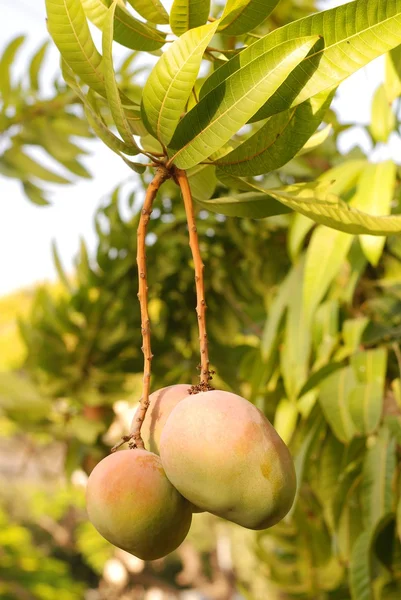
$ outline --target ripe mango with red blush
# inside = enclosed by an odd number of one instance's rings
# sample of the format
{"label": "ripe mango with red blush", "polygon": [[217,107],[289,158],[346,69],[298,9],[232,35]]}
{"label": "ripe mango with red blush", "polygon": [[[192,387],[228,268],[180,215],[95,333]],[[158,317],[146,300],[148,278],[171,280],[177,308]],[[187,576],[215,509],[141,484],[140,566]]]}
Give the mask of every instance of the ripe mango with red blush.
{"label": "ripe mango with red blush", "polygon": [[177,548],[185,538],[189,530],[192,518],[191,508],[189,503],[173,486],[167,478],[158,456],[145,450],[137,449],[120,451],[108,456],[98,463],[90,475],[87,486],[86,501],[89,519],[102,536],[116,546],[144,560],[152,560],[163,557]]}
{"label": "ripe mango with red blush", "polygon": [[171,413],[163,429],[160,442],[160,455],[167,477],[183,496],[200,508],[250,529],[262,529],[272,526],[283,518],[291,508],[296,490],[296,479],[293,461],[288,448],[266,417],[252,404],[238,395],[223,391],[213,390],[192,395],[178,403]]}

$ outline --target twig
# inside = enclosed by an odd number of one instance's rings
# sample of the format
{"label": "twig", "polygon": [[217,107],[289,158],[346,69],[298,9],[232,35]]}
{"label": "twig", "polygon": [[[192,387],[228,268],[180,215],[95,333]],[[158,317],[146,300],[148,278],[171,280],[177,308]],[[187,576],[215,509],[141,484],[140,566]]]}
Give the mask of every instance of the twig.
{"label": "twig", "polygon": [[151,363],[153,356],[151,349],[150,322],[148,307],[148,293],[146,259],[146,238],[147,226],[151,216],[153,202],[161,185],[170,177],[168,170],[160,165],[157,170],[154,178],[148,186],[137,230],[137,257],[139,289],[138,294],[141,316],[142,348],[144,359],[143,390],[138,409],[134,417],[129,435],[123,437],[121,441],[113,447],[111,451],[113,452],[126,442],[129,442],[130,448],[144,448],[144,444],[140,433],[143,420],[144,420],[149,403],[150,382],[151,372]]}
{"label": "twig", "polygon": [[213,389],[209,382],[212,377],[209,368],[208,343],[206,324],[206,311],[207,307],[205,297],[203,273],[204,267],[200,253],[198,237],[191,192],[188,180],[185,171],[175,167],[174,174],[175,179],[181,190],[186,214],[189,233],[189,243],[194,263],[195,275],[196,293],[197,299],[196,312],[198,320],[201,364],[200,379],[200,384],[193,389],[193,392],[204,391]]}

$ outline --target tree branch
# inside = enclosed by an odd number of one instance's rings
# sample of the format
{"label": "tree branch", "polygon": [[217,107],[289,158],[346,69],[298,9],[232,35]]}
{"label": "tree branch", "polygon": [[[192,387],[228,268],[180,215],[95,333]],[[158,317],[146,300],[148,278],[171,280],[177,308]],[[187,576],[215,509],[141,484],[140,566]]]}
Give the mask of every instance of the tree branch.
{"label": "tree branch", "polygon": [[138,297],[140,305],[142,341],[142,349],[144,356],[143,391],[139,406],[134,416],[129,435],[123,437],[121,441],[111,449],[112,453],[127,441],[130,448],[144,448],[144,444],[140,433],[143,420],[144,420],[149,403],[150,382],[151,374],[151,363],[153,356],[151,349],[150,320],[148,309],[148,292],[146,258],[146,238],[147,226],[151,215],[153,202],[161,185],[171,176],[165,167],[160,166],[157,170],[154,178],[148,186],[137,230],[137,255],[138,277]]}
{"label": "tree branch", "polygon": [[175,167],[174,174],[175,179],[181,190],[186,214],[189,233],[189,243],[194,263],[195,275],[196,293],[197,299],[196,312],[198,320],[200,349],[200,361],[201,363],[200,382],[199,386],[193,386],[193,393],[213,389],[209,382],[212,377],[209,368],[208,341],[206,326],[206,311],[207,307],[205,297],[203,273],[204,269],[204,265],[201,257],[191,192],[188,180],[185,171]]}

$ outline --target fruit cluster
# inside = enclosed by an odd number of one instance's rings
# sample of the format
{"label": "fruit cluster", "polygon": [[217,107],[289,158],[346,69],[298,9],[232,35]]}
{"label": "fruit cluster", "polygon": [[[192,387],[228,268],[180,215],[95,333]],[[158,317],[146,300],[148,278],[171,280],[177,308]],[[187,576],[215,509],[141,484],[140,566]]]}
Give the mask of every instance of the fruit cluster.
{"label": "fruit cluster", "polygon": [[90,520],[103,537],[115,545],[145,560],[153,560],[164,556],[178,547],[189,532],[193,512],[206,511],[250,529],[262,529],[272,526],[285,516],[293,503],[296,487],[296,480],[293,462],[289,450],[265,416],[251,403],[236,394],[215,390],[190,394],[190,386],[182,384],[161,389],[150,395],[150,405],[141,428],[142,439],[149,451],[141,449],[119,451],[103,459],[90,474],[87,489],[87,509]]}

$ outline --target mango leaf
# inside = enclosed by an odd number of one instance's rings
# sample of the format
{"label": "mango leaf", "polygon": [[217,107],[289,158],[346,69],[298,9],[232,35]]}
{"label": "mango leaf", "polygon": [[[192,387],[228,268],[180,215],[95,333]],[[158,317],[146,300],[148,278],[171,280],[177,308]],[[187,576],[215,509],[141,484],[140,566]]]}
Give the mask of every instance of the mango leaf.
{"label": "mango leaf", "polygon": [[210,8],[210,0],[174,0],[170,13],[170,25],[173,32],[178,36],[179,36],[189,30],[203,25],[208,19]]}
{"label": "mango leaf", "polygon": [[25,39],[25,36],[20,35],[13,39],[3,51],[0,60],[0,94],[3,104],[3,109],[7,106],[11,90],[11,77],[10,68],[14,60],[15,56]]}
{"label": "mango leaf", "polygon": [[352,419],[359,434],[368,435],[374,432],[379,424],[382,413],[387,359],[387,352],[385,348],[379,348],[357,353],[351,356],[351,365],[359,382],[360,382],[351,392],[349,399],[349,406]]}
{"label": "mango leaf", "polygon": [[372,101],[371,116],[370,131],[373,137],[376,142],[386,143],[390,135],[394,130],[396,126],[396,119],[391,106],[391,103],[388,99],[384,85],[382,83],[376,90]]}
{"label": "mango leaf", "polygon": [[[392,161],[388,160],[377,164],[367,164],[360,178],[356,194],[350,204],[354,208],[365,211],[373,215],[389,215],[391,212],[391,205],[394,194],[396,179],[396,164]],[[376,238],[369,235],[364,235],[359,238],[364,255],[373,266],[377,265],[382,254],[385,242],[385,238]]]}
{"label": "mango leaf", "polygon": [[64,184],[70,184],[69,180],[55,173],[44,167],[27,155],[23,153],[22,149],[15,146],[4,152],[2,159],[7,163],[21,171],[21,179],[26,179],[29,177],[34,177],[51,183]]}
{"label": "mango leaf", "polygon": [[315,132],[298,152],[296,156],[300,156],[310,152],[314,150],[322,144],[327,140],[332,130],[332,124],[328,124],[316,132]]}
{"label": "mango leaf", "polygon": [[82,5],[80,0],[46,0],[47,20],[48,30],[62,57],[72,70],[90,87],[102,95],[105,95],[102,65],[102,58],[96,48],[91,36]]}
{"label": "mango leaf", "polygon": [[294,461],[297,483],[297,489],[293,505],[289,512],[285,518],[287,521],[292,518],[296,508],[299,495],[304,476],[306,464],[308,460],[315,441],[321,431],[324,422],[322,417],[320,414],[313,423],[308,423],[308,429],[304,437],[296,455]]}
{"label": "mango leaf", "polygon": [[307,235],[314,225],[313,221],[301,214],[296,213],[293,218],[289,229],[289,233],[287,240],[288,251],[292,261],[295,262],[302,248],[302,246]]}
{"label": "mango leaf", "polygon": [[379,522],[381,518],[393,510],[393,500],[392,487],[396,466],[396,441],[391,436],[388,428],[381,428],[373,446],[369,448],[364,459],[363,470],[363,474],[361,486],[361,497],[363,520],[366,528],[373,526]]}
{"label": "mango leaf", "polygon": [[286,208],[266,193],[256,192],[234,193],[227,197],[221,197],[214,199],[204,201],[197,198],[194,199],[205,209],[215,213],[222,214],[227,216],[240,217],[263,218],[291,212],[291,209]]}
{"label": "mango leaf", "polygon": [[340,270],[351,246],[352,241],[352,237],[344,233],[334,230],[329,230],[321,225],[313,233],[306,252],[306,259],[303,290],[303,297],[304,317],[310,324],[316,309],[326,293],[330,285]]}
{"label": "mango leaf", "polygon": [[129,4],[146,20],[156,24],[169,24],[169,16],[160,0],[128,0]]}
{"label": "mango leaf", "polygon": [[49,400],[41,395],[34,384],[28,379],[19,375],[18,373],[10,372],[2,372],[0,375],[0,408],[17,420],[39,421],[48,417],[51,410],[51,404]]}
{"label": "mango leaf", "polygon": [[272,353],[274,346],[284,314],[289,302],[290,297],[294,292],[294,286],[296,283],[298,269],[302,268],[302,262],[300,261],[299,265],[294,266],[287,275],[280,285],[276,296],[268,310],[268,317],[266,320],[262,336],[261,345],[261,351],[264,362],[268,361]]}
{"label": "mango leaf", "polygon": [[187,31],[184,35],[171,44],[153,69],[147,80],[143,90],[142,101],[142,115],[149,132],[154,134],[157,139],[164,144],[168,145],[178,124],[196,80],[204,52],[218,25],[218,21],[210,24]]}
{"label": "mango leaf", "polygon": [[311,348],[311,334],[309,325],[304,317],[302,304],[299,300],[303,284],[304,274],[303,261],[297,265],[292,283],[292,290],[289,296],[286,321],[285,325],[283,342],[280,346],[280,366],[286,393],[288,399],[294,401],[299,397],[299,393],[307,378],[309,365],[309,359]]}
{"label": "mango leaf", "polygon": [[349,576],[350,582],[351,596],[353,600],[373,600],[372,579],[371,553],[372,541],[372,535],[371,531],[364,531],[357,539],[353,547],[351,556]]}
{"label": "mango leaf", "polygon": [[235,36],[243,34],[253,30],[265,20],[274,9],[280,0],[228,0],[224,11],[221,18],[221,24],[219,27],[219,33]]}
{"label": "mango leaf", "polygon": [[319,463],[319,484],[317,489],[317,493],[322,502],[331,525],[333,525],[333,521],[331,511],[331,507],[335,492],[337,489],[342,469],[341,459],[343,454],[344,448],[334,435],[329,431],[324,442]]}
{"label": "mango leaf", "polygon": [[[171,141],[171,147],[177,150],[169,161],[182,169],[186,169],[196,165],[222,147],[249,119],[280,86],[289,74],[315,44],[317,37],[291,40],[263,54],[254,61],[235,73],[214,90],[212,94],[205,96],[180,122]],[[247,80],[249,85],[243,85]]]}
{"label": "mango leaf", "polygon": [[49,204],[49,202],[44,195],[42,190],[29,181],[23,181],[23,187],[25,195],[35,204],[39,206],[45,206]]}
{"label": "mango leaf", "polygon": [[125,115],[123,107],[121,102],[120,95],[114,72],[112,49],[114,28],[114,18],[117,5],[115,0],[108,10],[106,17],[103,24],[102,48],[103,56],[103,67],[104,73],[106,94],[112,117],[119,133],[126,144],[135,148],[137,147],[134,141],[131,129]]}
{"label": "mango leaf", "polygon": [[334,92],[323,92],[296,107],[283,112],[271,119],[253,135],[234,150],[215,162],[220,168],[230,173],[242,176],[264,174],[281,167],[295,156],[305,145],[323,119],[325,113],[331,102]]}
{"label": "mango leaf", "polygon": [[49,42],[45,41],[39,48],[33,56],[30,63],[29,68],[30,88],[35,91],[38,91],[39,87],[39,73],[43,63],[48,46]]}
{"label": "mango leaf", "polygon": [[333,373],[326,378],[320,386],[319,401],[326,419],[336,437],[344,443],[348,443],[353,437],[355,433],[355,428],[350,415],[348,403],[348,398],[351,391],[355,386],[357,382],[354,372],[350,367],[346,367]]}
{"label": "mango leaf", "polygon": [[[292,209],[310,218],[316,222],[347,233],[355,234],[384,235],[401,232],[401,216],[373,216],[356,209],[332,194],[326,194],[318,184],[296,184],[287,188],[266,190],[266,194],[276,199]],[[258,207],[258,213],[264,211]],[[247,216],[252,217],[251,210]]]}
{"label": "mango leaf", "polygon": [[87,119],[90,126],[98,137],[111,149],[118,154],[122,153],[130,155],[135,155],[141,152],[139,148],[134,144],[127,144],[121,140],[110,131],[103,121],[97,109],[95,96],[91,91],[85,96],[76,81],[73,72],[66,63],[62,60],[62,73],[64,78],[68,85],[72,88],[83,103]]}
{"label": "mango leaf", "polygon": [[108,8],[111,4],[106,0],[81,0],[82,5],[85,13],[88,19],[96,26],[102,30],[104,20],[106,16]]}
{"label": "mango leaf", "polygon": [[193,197],[203,200],[209,199],[213,194],[215,190],[217,182],[215,171],[215,167],[206,165],[199,165],[187,171],[188,179]]}
{"label": "mango leaf", "polygon": [[386,55],[385,76],[384,86],[385,88],[387,100],[391,103],[401,95],[401,46],[397,46]]}
{"label": "mango leaf", "polygon": [[344,5],[306,17],[277,29],[252,44],[219,68],[207,79],[200,93],[201,98],[215,88],[231,75],[273,47],[295,37],[318,34],[322,37],[324,42],[320,48],[305,58],[280,88],[251,119],[254,121],[265,118],[302,102],[322,91],[332,88],[378,56],[387,52],[401,43],[401,0],[355,0]]}
{"label": "mango leaf", "polygon": [[149,51],[149,52],[160,49],[165,44],[165,34],[154,27],[142,22],[135,18],[122,6],[117,5],[115,12],[114,37],[115,41],[128,48],[135,50]]}
{"label": "mango leaf", "polygon": [[[152,51],[160,48],[165,42],[165,35],[161,31],[138,20],[126,10],[121,2],[117,0],[118,5],[115,11],[114,36],[115,41],[126,47],[136,50]],[[106,17],[107,11],[114,1],[106,0],[81,0],[82,5],[86,15],[89,20],[100,29],[103,29],[103,25]]]}
{"label": "mango leaf", "polygon": [[51,248],[52,248],[52,252],[53,262],[56,268],[57,273],[60,281],[64,286],[69,293],[73,293],[73,288],[69,279],[64,270],[57,248],[56,242],[53,240]]}
{"label": "mango leaf", "polygon": [[350,581],[352,597],[355,600],[373,600],[372,587],[372,554],[374,542],[380,532],[393,518],[393,500],[392,487],[396,469],[396,443],[387,428],[382,428],[373,445],[368,450],[364,460],[361,490],[362,515],[366,530],[360,536],[354,545],[350,563]]}

